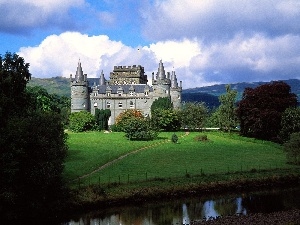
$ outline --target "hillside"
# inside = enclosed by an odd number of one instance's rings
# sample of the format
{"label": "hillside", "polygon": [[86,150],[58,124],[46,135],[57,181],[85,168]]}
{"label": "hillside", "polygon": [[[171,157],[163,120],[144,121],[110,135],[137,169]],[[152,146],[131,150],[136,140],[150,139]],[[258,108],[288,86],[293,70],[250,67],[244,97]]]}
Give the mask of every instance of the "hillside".
{"label": "hillside", "polygon": [[[188,101],[192,101],[205,102],[208,107],[211,108],[218,107],[219,104],[218,97],[225,92],[225,84],[220,84],[216,85],[202,87],[198,87],[194,88],[184,89],[182,93],[182,100],[187,102]],[[70,97],[70,86],[69,79],[63,77],[43,78],[45,79],[39,78],[33,78],[29,82],[29,86],[35,86],[39,85],[46,89],[49,93],[53,93]],[[238,100],[240,100],[244,91],[244,89],[248,87],[253,88],[263,84],[268,83],[269,82],[256,82],[250,83],[245,82],[241,83],[230,84],[231,88],[238,91]],[[291,79],[287,80],[282,80],[291,86],[292,93],[293,91],[298,97],[300,100],[300,80],[296,79]],[[91,86],[98,81],[98,78],[88,78],[89,82]]]}

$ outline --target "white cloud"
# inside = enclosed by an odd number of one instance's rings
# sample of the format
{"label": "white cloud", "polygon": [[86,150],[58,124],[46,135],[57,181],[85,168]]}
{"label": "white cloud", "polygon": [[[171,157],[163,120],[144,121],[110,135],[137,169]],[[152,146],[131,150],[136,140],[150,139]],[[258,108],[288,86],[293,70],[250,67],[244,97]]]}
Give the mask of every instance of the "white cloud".
{"label": "white cloud", "polygon": [[252,35],[255,33],[265,33],[271,36],[282,35],[287,32],[295,34],[300,34],[300,5],[298,0],[253,0],[249,1],[233,0],[167,0],[163,1],[157,0],[153,6],[147,8],[143,11],[144,25],[142,29],[145,36],[153,40],[181,39],[182,37],[203,39],[206,42],[221,40],[227,40],[233,38],[237,33],[242,32]]}
{"label": "white cloud", "polygon": [[232,39],[225,42],[216,42],[210,45],[206,45],[202,42],[196,39],[183,39],[179,41],[166,41],[154,43],[148,46],[138,46],[133,48],[109,39],[107,35],[90,36],[76,32],[66,32],[59,35],[52,35],[47,37],[39,46],[22,48],[18,54],[31,64],[30,71],[34,77],[48,77],[63,76],[68,77],[72,73],[74,76],[79,58],[82,63],[84,73],[88,73],[88,77],[99,77],[100,71],[103,70],[107,80],[114,66],[119,65],[125,66],[134,65],[143,65],[150,81],[152,72],[157,72],[159,59],[162,59],[165,66],[166,71],[170,71],[175,70],[179,80],[183,80],[183,87],[186,88],[204,86],[219,83],[230,83],[242,81],[268,81],[276,79],[283,79],[296,78],[300,73],[300,36],[293,35],[289,35],[273,38],[261,34],[257,34],[250,37],[245,36],[242,34],[237,35]]}

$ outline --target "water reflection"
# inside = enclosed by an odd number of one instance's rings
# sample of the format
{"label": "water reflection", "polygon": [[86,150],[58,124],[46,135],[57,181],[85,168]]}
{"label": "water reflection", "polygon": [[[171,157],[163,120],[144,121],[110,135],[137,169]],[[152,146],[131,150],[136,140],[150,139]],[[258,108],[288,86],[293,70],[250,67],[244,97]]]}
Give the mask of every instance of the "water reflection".
{"label": "water reflection", "polygon": [[66,225],[92,225],[96,224],[101,225],[171,225],[182,224],[186,225],[192,223],[190,221],[214,218],[225,215],[241,214],[245,215],[250,212],[260,212],[264,213],[295,208],[300,208],[300,189],[292,189],[294,190],[278,191],[266,193],[236,196],[228,196],[208,199],[202,198],[185,199],[168,202],[149,204],[132,207],[126,207],[111,209],[107,211],[92,212],[63,224]]}

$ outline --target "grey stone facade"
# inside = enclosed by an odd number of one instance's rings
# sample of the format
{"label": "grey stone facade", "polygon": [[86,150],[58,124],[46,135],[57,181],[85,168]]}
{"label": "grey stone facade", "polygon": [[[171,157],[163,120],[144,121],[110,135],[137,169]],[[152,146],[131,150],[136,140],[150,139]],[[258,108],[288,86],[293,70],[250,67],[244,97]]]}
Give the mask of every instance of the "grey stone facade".
{"label": "grey stone facade", "polygon": [[166,75],[162,61],[160,61],[156,77],[152,72],[152,86],[147,84],[148,81],[144,71],[144,67],[135,65],[126,67],[127,66],[115,66],[113,72],[110,73],[110,81],[106,80],[102,71],[99,80],[99,84],[95,83],[90,87],[87,79],[87,75],[83,73],[80,61],[74,78],[70,74],[71,86],[71,112],[88,111],[94,114],[96,108],[101,109],[111,109],[111,116],[109,120],[109,125],[115,124],[115,118],[122,112],[127,109],[136,109],[141,111],[146,116],[151,116],[151,106],[154,100],[160,97],[169,97],[173,103],[174,108],[180,108],[181,104],[182,82],[178,85],[176,74],[172,71],[171,77],[169,71]]}

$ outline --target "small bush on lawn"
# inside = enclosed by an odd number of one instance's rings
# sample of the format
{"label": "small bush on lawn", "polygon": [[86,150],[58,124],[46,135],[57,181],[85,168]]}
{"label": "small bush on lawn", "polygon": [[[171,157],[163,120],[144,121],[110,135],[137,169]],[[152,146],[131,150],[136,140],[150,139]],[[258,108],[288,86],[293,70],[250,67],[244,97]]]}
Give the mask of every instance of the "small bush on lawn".
{"label": "small bush on lawn", "polygon": [[177,143],[178,139],[178,136],[174,133],[171,138],[171,140],[173,143]]}
{"label": "small bush on lawn", "polygon": [[194,140],[197,141],[208,141],[208,139],[207,135],[202,134],[204,135],[199,135],[195,136]]}

